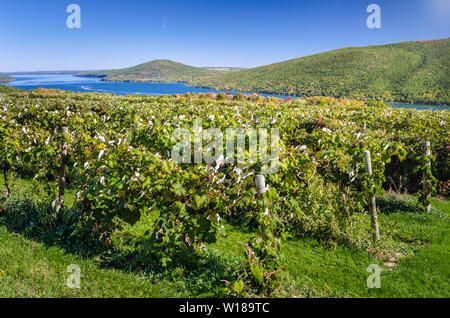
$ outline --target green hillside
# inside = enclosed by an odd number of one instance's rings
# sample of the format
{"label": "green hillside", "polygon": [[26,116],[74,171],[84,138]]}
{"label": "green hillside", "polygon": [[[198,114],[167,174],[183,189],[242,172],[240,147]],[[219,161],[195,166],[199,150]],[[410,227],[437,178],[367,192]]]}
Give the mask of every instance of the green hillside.
{"label": "green hillside", "polygon": [[104,77],[104,81],[125,82],[188,82],[198,77],[211,76],[223,73],[218,71],[195,67],[186,65],[168,60],[156,60],[128,68],[116,70],[100,71],[80,74],[80,76],[99,77]]}
{"label": "green hillside", "polygon": [[9,82],[13,80],[13,78],[4,74],[0,74],[0,83],[5,83]]}
{"label": "green hillside", "polygon": [[21,92],[23,90],[14,87],[4,86],[5,85],[0,85],[0,94],[8,94]]}
{"label": "green hillside", "polygon": [[411,102],[438,103],[450,104],[449,90],[450,86],[450,51],[449,38],[443,40],[408,42],[387,45],[363,47],[351,47],[309,56],[251,69],[201,78],[194,80],[190,84],[221,89],[226,89],[312,96],[321,95],[339,97],[348,97],[360,99],[376,98],[388,101]]}

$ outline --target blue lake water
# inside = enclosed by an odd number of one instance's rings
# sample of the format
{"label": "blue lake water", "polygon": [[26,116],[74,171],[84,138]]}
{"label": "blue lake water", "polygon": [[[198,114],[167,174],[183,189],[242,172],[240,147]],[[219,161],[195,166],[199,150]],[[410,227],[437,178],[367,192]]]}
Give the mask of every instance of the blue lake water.
{"label": "blue lake water", "polygon": [[[131,94],[156,95],[193,93],[221,92],[236,93],[235,91],[222,91],[211,89],[194,87],[181,83],[118,83],[104,82],[97,78],[90,78],[78,77],[73,74],[7,74],[14,77],[15,80],[6,85],[27,90],[41,88],[57,89],[78,92],[89,92],[112,93],[122,95]],[[393,103],[389,103],[392,107],[399,108],[409,108],[423,110],[423,109],[440,110],[450,110],[450,106]],[[282,95],[257,93],[263,96],[272,96],[282,98],[286,98],[290,96]]]}
{"label": "blue lake water", "polygon": [[392,107],[397,108],[418,109],[416,110],[431,110],[435,111],[440,110],[445,110],[450,111],[450,106],[442,105],[434,105],[416,104],[396,103],[386,103],[388,104]]}
{"label": "blue lake water", "polygon": [[[105,82],[98,78],[78,77],[73,74],[7,74],[15,78],[15,80],[6,85],[27,90],[41,88],[48,88],[72,91],[77,92],[88,92],[113,93],[121,95],[131,94],[156,95],[194,93],[220,92],[237,93],[233,91],[220,91],[212,89],[194,87],[181,83],[149,83]],[[286,96],[271,94],[259,94],[265,96],[272,96],[282,98],[286,98]]]}

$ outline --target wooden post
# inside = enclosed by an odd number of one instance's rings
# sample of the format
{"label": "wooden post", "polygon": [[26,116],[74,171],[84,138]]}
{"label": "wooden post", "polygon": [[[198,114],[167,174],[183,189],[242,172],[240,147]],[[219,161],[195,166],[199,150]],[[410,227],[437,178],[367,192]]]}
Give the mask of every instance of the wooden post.
{"label": "wooden post", "polygon": [[11,191],[9,187],[7,176],[7,170],[8,172],[7,166],[9,164],[5,161],[5,165],[3,169],[3,172],[5,185],[7,192],[7,196],[10,196],[11,195]]}
{"label": "wooden post", "polygon": [[255,181],[256,182],[257,198],[258,200],[262,200],[263,199],[263,195],[266,191],[265,179],[264,175],[257,175]]}
{"label": "wooden post", "polygon": [[[376,200],[375,196],[371,196],[370,200],[369,209],[371,213],[371,222],[373,230],[373,236],[375,241],[380,239],[379,238],[379,229],[377,219],[377,215]],[[372,175],[372,169],[370,151],[366,150],[364,151],[364,155],[365,171],[370,175]]]}
{"label": "wooden post", "polygon": [[[259,201],[263,200],[263,195],[266,191],[265,179],[264,175],[256,175],[256,179],[255,179],[257,194],[257,198]],[[266,241],[267,239],[267,237],[265,233],[265,226],[263,223],[261,226],[261,235],[263,240]]]}
{"label": "wooden post", "polygon": [[[65,159],[67,155],[67,143],[68,142],[64,141],[61,149],[60,162],[59,178],[58,183],[58,207],[63,209],[64,205],[65,183],[65,174],[66,168],[65,163]],[[66,126],[62,128],[63,138],[65,138],[65,135],[68,134],[68,126],[67,128]]]}
{"label": "wooden post", "polygon": [[[431,147],[430,141],[427,141],[423,142],[422,147],[426,157],[428,158],[427,163],[427,164],[431,170],[431,162],[430,155],[431,157],[431,152],[430,145]],[[424,195],[425,195],[427,199],[429,199],[431,195],[431,184],[430,180],[424,178],[423,181],[423,185]],[[431,205],[428,205],[426,210],[429,212],[431,211]]]}

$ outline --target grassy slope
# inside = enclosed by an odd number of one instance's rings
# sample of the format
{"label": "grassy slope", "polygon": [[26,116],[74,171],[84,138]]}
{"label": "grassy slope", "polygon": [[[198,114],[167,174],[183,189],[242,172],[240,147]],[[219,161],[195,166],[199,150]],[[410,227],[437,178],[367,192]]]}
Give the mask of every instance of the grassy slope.
{"label": "grassy slope", "polygon": [[[333,247],[326,243],[307,238],[292,240],[284,244],[283,253],[288,271],[299,286],[300,291],[312,296],[341,297],[450,297],[450,265],[448,261],[450,257],[450,201],[433,200],[433,206],[438,210],[429,215],[413,213],[409,213],[399,210],[389,214],[380,214],[379,219],[381,231],[390,231],[394,226],[398,229],[394,244],[401,245],[405,242],[420,241],[424,246],[415,250],[415,254],[411,256],[400,258],[393,269],[383,265],[387,262],[359,249],[339,246]],[[220,238],[218,242],[210,246],[219,250],[225,250],[237,255],[242,254],[242,249],[234,242],[239,241],[246,242],[250,236],[235,229],[228,228],[229,236],[225,238]],[[383,269],[381,280],[381,288],[369,290],[366,286],[366,280],[369,274],[366,269],[369,264],[379,264]]]}
{"label": "grassy slope", "polygon": [[[224,74],[208,78],[201,78],[193,81],[193,84],[217,88],[247,91],[257,91],[314,96],[320,95],[333,96],[352,96],[356,97],[393,99],[399,101],[415,101],[450,103],[448,89],[450,82],[448,75],[450,68],[450,39],[433,41],[407,42],[387,45],[363,47],[351,47],[327,52],[251,69]],[[429,93],[433,96],[422,96]]]}
{"label": "grassy slope", "polygon": [[403,258],[399,260],[399,265],[385,274],[382,287],[383,291],[377,291],[376,295],[391,297],[395,297],[398,295],[405,297],[450,297],[450,266],[449,262],[450,256],[450,203],[447,201],[433,200],[433,205],[438,211],[432,214],[416,214],[396,212],[388,216],[383,215],[381,221],[381,225],[387,228],[392,227],[398,227],[397,239],[405,242],[409,242],[418,240],[424,242],[425,246],[419,249],[414,256]]}
{"label": "grassy slope", "polygon": [[113,81],[118,82],[122,81],[145,82],[187,82],[192,80],[197,77],[209,76],[217,74],[222,72],[190,66],[168,60],[155,60],[150,62],[123,69],[106,71],[101,71],[81,74],[85,76],[107,76],[103,79],[106,81]]}
{"label": "grassy slope", "polygon": [[[173,291],[170,284],[163,282],[155,284],[138,275],[111,269],[102,269],[94,260],[82,260],[73,255],[67,254],[61,249],[54,247],[47,247],[42,244],[28,240],[20,235],[8,232],[4,227],[0,225],[0,271],[0,298],[5,297],[173,297],[182,296]],[[65,271],[70,264],[77,264],[81,270],[81,288],[76,290],[69,289],[65,283],[70,274]]]}
{"label": "grassy slope", "polygon": [[[148,298],[173,297],[187,297],[172,283],[167,281],[153,282],[141,275],[108,268],[101,268],[96,260],[82,259],[75,255],[67,253],[62,249],[57,247],[52,247],[30,240],[19,234],[9,232],[4,226],[0,224],[0,298],[7,297],[103,297],[111,298],[120,297],[144,297]],[[69,275],[66,267],[72,264],[77,264],[81,269],[81,288],[75,291],[67,287],[65,282]],[[34,181],[14,179],[14,187],[19,187],[25,191],[37,194],[43,191]],[[69,190],[66,193],[66,203],[72,206],[75,196],[75,191]],[[0,189],[4,189],[3,175],[0,179]]]}
{"label": "grassy slope", "polygon": [[14,87],[4,86],[5,85],[0,85],[0,94],[5,94],[18,93],[22,91],[23,90]]}
{"label": "grassy slope", "polygon": [[[288,273],[294,278],[297,292],[303,296],[324,297],[450,297],[450,265],[447,261],[450,257],[450,202],[433,199],[434,212],[430,214],[408,213],[401,205],[390,211],[379,215],[380,228],[383,233],[395,230],[393,245],[406,246],[414,252],[409,256],[395,261],[396,266],[391,269],[384,265],[381,280],[381,289],[367,289],[366,280],[369,274],[365,271],[369,264],[378,264],[382,266],[387,261],[360,249],[334,246],[308,238],[295,239],[284,243],[283,254]],[[134,296],[138,297],[177,296],[180,291],[175,286],[186,282],[165,282],[154,288],[145,280],[140,279],[135,275],[111,269],[100,269],[93,260],[82,261],[72,255],[65,254],[58,248],[45,246],[28,240],[19,235],[7,232],[4,227],[0,227],[0,240],[3,244],[0,248],[0,269],[6,272],[1,283],[5,288],[0,288],[0,297],[32,296],[63,297],[67,296],[102,297]],[[227,225],[227,237],[219,237],[218,241],[208,247],[217,251],[226,258],[243,256],[243,250],[235,241],[247,242],[253,234],[241,231],[239,228]],[[80,264],[85,272],[85,288],[75,294],[63,285],[66,266],[73,263]],[[120,235],[127,233],[137,237],[141,236],[153,222],[152,218],[141,218],[140,222],[126,228]],[[14,180],[15,186],[30,191],[38,191],[37,183],[21,180]],[[73,204],[74,192],[69,190],[66,197],[67,204]],[[0,189],[4,185],[0,176]],[[15,254],[10,251],[24,250]]]}

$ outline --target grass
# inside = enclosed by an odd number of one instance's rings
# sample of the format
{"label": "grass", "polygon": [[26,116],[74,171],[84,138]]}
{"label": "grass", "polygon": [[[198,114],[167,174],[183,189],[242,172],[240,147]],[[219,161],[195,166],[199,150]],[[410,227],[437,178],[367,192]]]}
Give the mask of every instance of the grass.
{"label": "grass", "polygon": [[[389,193],[378,199],[381,210],[379,221],[383,239],[379,246],[371,251],[335,245],[309,238],[294,239],[284,242],[282,253],[287,271],[292,279],[292,294],[304,297],[450,297],[450,248],[450,203],[444,200],[432,199],[433,211],[427,215],[414,209],[416,200],[414,196]],[[213,297],[221,294],[214,289],[221,285],[210,282],[219,281],[227,273],[233,271],[243,258],[243,249],[236,241],[247,242],[253,234],[226,224],[227,236],[218,238],[217,242],[208,245],[206,250],[192,268],[179,268],[171,273],[163,275],[154,275],[148,269],[134,272],[101,267],[95,256],[84,260],[57,247],[45,245],[25,238],[22,234],[12,233],[4,226],[0,226],[0,269],[4,271],[0,283],[0,297]],[[152,225],[154,216],[143,218],[133,226],[126,226],[116,234],[117,244],[122,245],[120,238],[127,236],[138,238]],[[82,288],[75,291],[65,287],[66,269],[69,264],[79,264],[82,269]],[[367,289],[366,280],[370,274],[366,270],[370,264],[378,264],[382,269],[380,289]],[[14,179],[13,186],[39,193],[39,185],[30,181]],[[66,202],[70,204],[73,200],[74,192],[69,191]]]}
{"label": "grass", "polygon": [[[307,238],[291,240],[284,243],[283,254],[288,273],[292,276],[302,295],[318,297],[450,297],[450,291],[450,219],[450,202],[438,199],[432,199],[433,213],[426,214],[415,211],[411,213],[411,201],[416,202],[415,196],[406,195],[397,197],[396,202],[386,206],[379,215],[379,220],[381,231],[394,231],[393,240],[387,242],[390,251],[387,255],[368,252],[360,249],[337,246]],[[239,232],[230,228],[228,237],[220,239],[210,247],[238,255],[243,253],[242,248],[233,242],[240,241],[246,242],[251,234]],[[376,264],[382,267],[381,282],[381,289],[368,289],[366,285],[367,278],[370,274],[366,270],[370,264]],[[391,199],[392,194],[388,194],[381,199],[387,198]],[[396,258],[400,253],[402,258]]]}
{"label": "grass", "polygon": [[433,198],[432,203],[434,210],[431,214],[421,213],[406,213],[398,211],[388,215],[381,215],[380,222],[381,228],[397,227],[396,240],[405,244],[416,246],[414,255],[400,259],[395,267],[384,274],[384,285],[381,290],[375,292],[375,296],[392,297],[450,297],[450,224],[449,220],[450,212],[450,202]]}
{"label": "grass", "polygon": [[[94,260],[83,260],[73,255],[65,253],[62,249],[55,247],[47,247],[42,244],[31,241],[18,234],[10,233],[4,226],[0,226],[0,271],[0,297],[112,297],[179,297],[184,296],[176,292],[170,283],[166,282],[154,283],[142,276],[113,269],[102,269]],[[79,289],[70,289],[65,283],[71,273],[67,273],[67,267],[72,264],[77,264],[81,270],[81,283]]]}

